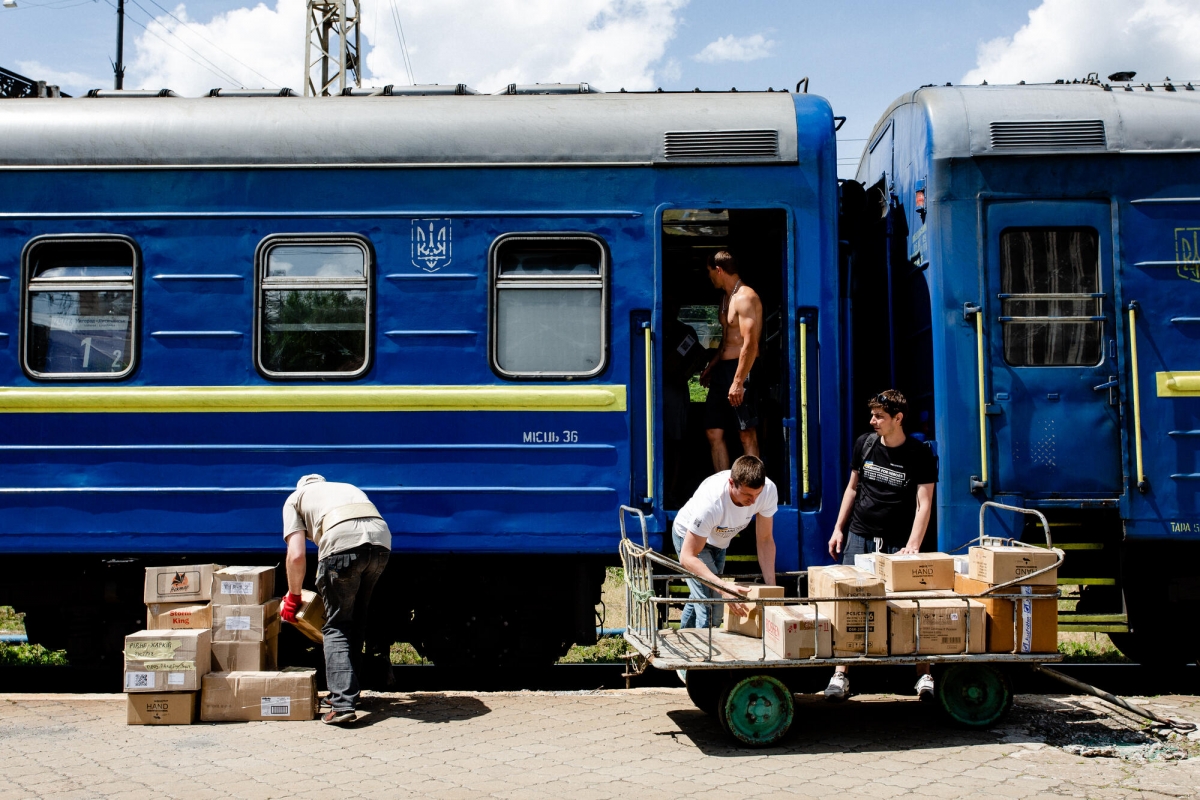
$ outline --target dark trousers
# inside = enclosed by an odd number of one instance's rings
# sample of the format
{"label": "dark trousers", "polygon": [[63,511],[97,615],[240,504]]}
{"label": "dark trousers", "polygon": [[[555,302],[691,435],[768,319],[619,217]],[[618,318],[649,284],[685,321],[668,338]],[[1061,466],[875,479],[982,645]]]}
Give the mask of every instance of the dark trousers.
{"label": "dark trousers", "polygon": [[326,677],[332,707],[337,710],[352,710],[356,707],[360,690],[355,668],[361,658],[371,596],[389,558],[389,549],[376,545],[366,544],[321,559],[318,563],[316,586],[325,604],[326,620],[323,628]]}
{"label": "dark trousers", "polygon": [[843,544],[843,564],[854,566],[854,555],[881,552],[887,554],[894,554],[900,550],[903,546],[889,545],[885,542],[883,548],[877,548],[875,539],[866,537],[852,532],[846,532]]}

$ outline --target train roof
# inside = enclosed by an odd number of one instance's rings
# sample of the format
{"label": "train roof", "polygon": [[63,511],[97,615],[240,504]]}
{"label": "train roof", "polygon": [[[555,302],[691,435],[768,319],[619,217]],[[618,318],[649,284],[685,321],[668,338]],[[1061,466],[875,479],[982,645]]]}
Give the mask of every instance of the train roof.
{"label": "train roof", "polygon": [[[832,112],[824,98],[780,92],[732,92],[728,93],[599,93],[564,95],[480,95],[333,97],[329,98],[128,96],[61,99],[0,100],[0,168],[193,167],[270,166],[454,166],[539,164],[624,165],[731,163],[797,163],[802,133],[809,147],[833,138]],[[810,109],[805,128],[798,132],[798,109]]]}
{"label": "train roof", "polygon": [[1107,152],[1133,153],[1200,152],[1200,90],[1190,83],[1143,85],[1077,83],[1071,84],[951,86],[923,87],[898,98],[875,126],[863,154],[867,153],[884,131],[889,118],[901,105],[917,105],[929,121],[933,159],[996,155],[1019,155]]}

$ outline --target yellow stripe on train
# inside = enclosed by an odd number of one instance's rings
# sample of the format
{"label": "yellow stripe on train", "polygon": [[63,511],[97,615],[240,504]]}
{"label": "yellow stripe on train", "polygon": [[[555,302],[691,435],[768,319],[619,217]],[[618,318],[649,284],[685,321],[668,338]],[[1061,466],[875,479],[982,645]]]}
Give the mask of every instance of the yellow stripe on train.
{"label": "yellow stripe on train", "polygon": [[1193,397],[1200,396],[1200,372],[1191,371],[1156,372],[1157,393],[1158,397]]}
{"label": "yellow stripe on train", "polygon": [[459,411],[620,412],[626,411],[626,386],[620,385],[563,386],[554,385],[392,386],[366,385],[342,386],[303,386],[84,387],[74,386],[0,388],[0,413],[82,413],[341,412]]}

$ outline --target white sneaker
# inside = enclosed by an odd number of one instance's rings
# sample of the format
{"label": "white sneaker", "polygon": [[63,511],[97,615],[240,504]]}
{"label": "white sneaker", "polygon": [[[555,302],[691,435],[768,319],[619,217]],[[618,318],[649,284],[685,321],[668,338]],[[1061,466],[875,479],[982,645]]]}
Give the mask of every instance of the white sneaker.
{"label": "white sneaker", "polygon": [[849,681],[846,673],[840,672],[835,672],[831,678],[829,683],[824,692],[825,700],[832,702],[840,702],[846,700],[849,695]]}
{"label": "white sneaker", "polygon": [[932,701],[934,698],[934,681],[930,674],[922,674],[915,687],[918,696],[921,701]]}

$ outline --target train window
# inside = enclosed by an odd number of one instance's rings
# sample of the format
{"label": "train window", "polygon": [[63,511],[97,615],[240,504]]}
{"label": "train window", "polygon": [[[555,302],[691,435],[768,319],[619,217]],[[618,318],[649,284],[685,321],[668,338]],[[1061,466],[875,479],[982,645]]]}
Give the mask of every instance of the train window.
{"label": "train window", "polygon": [[263,374],[275,378],[352,378],[363,374],[368,368],[368,344],[370,340],[372,250],[365,238],[340,236],[278,236],[262,241],[256,256],[258,276],[255,345],[257,366]]}
{"label": "train window", "polygon": [[603,371],[607,344],[606,317],[606,286],[607,256],[602,241],[589,235],[510,235],[497,240],[492,247],[492,322],[491,355],[494,368],[503,377],[562,378],[591,377]]}
{"label": "train window", "polygon": [[1001,310],[1005,359],[1011,366],[1062,366],[1099,364],[1102,354],[1103,321],[1099,255],[1099,234],[1092,227],[1009,229],[1003,231],[1000,238]]}
{"label": "train window", "polygon": [[27,246],[23,257],[24,297],[22,364],[30,376],[43,379],[121,379],[134,370],[139,253],[135,243],[126,237],[108,236],[104,237],[51,237],[36,239]]}

